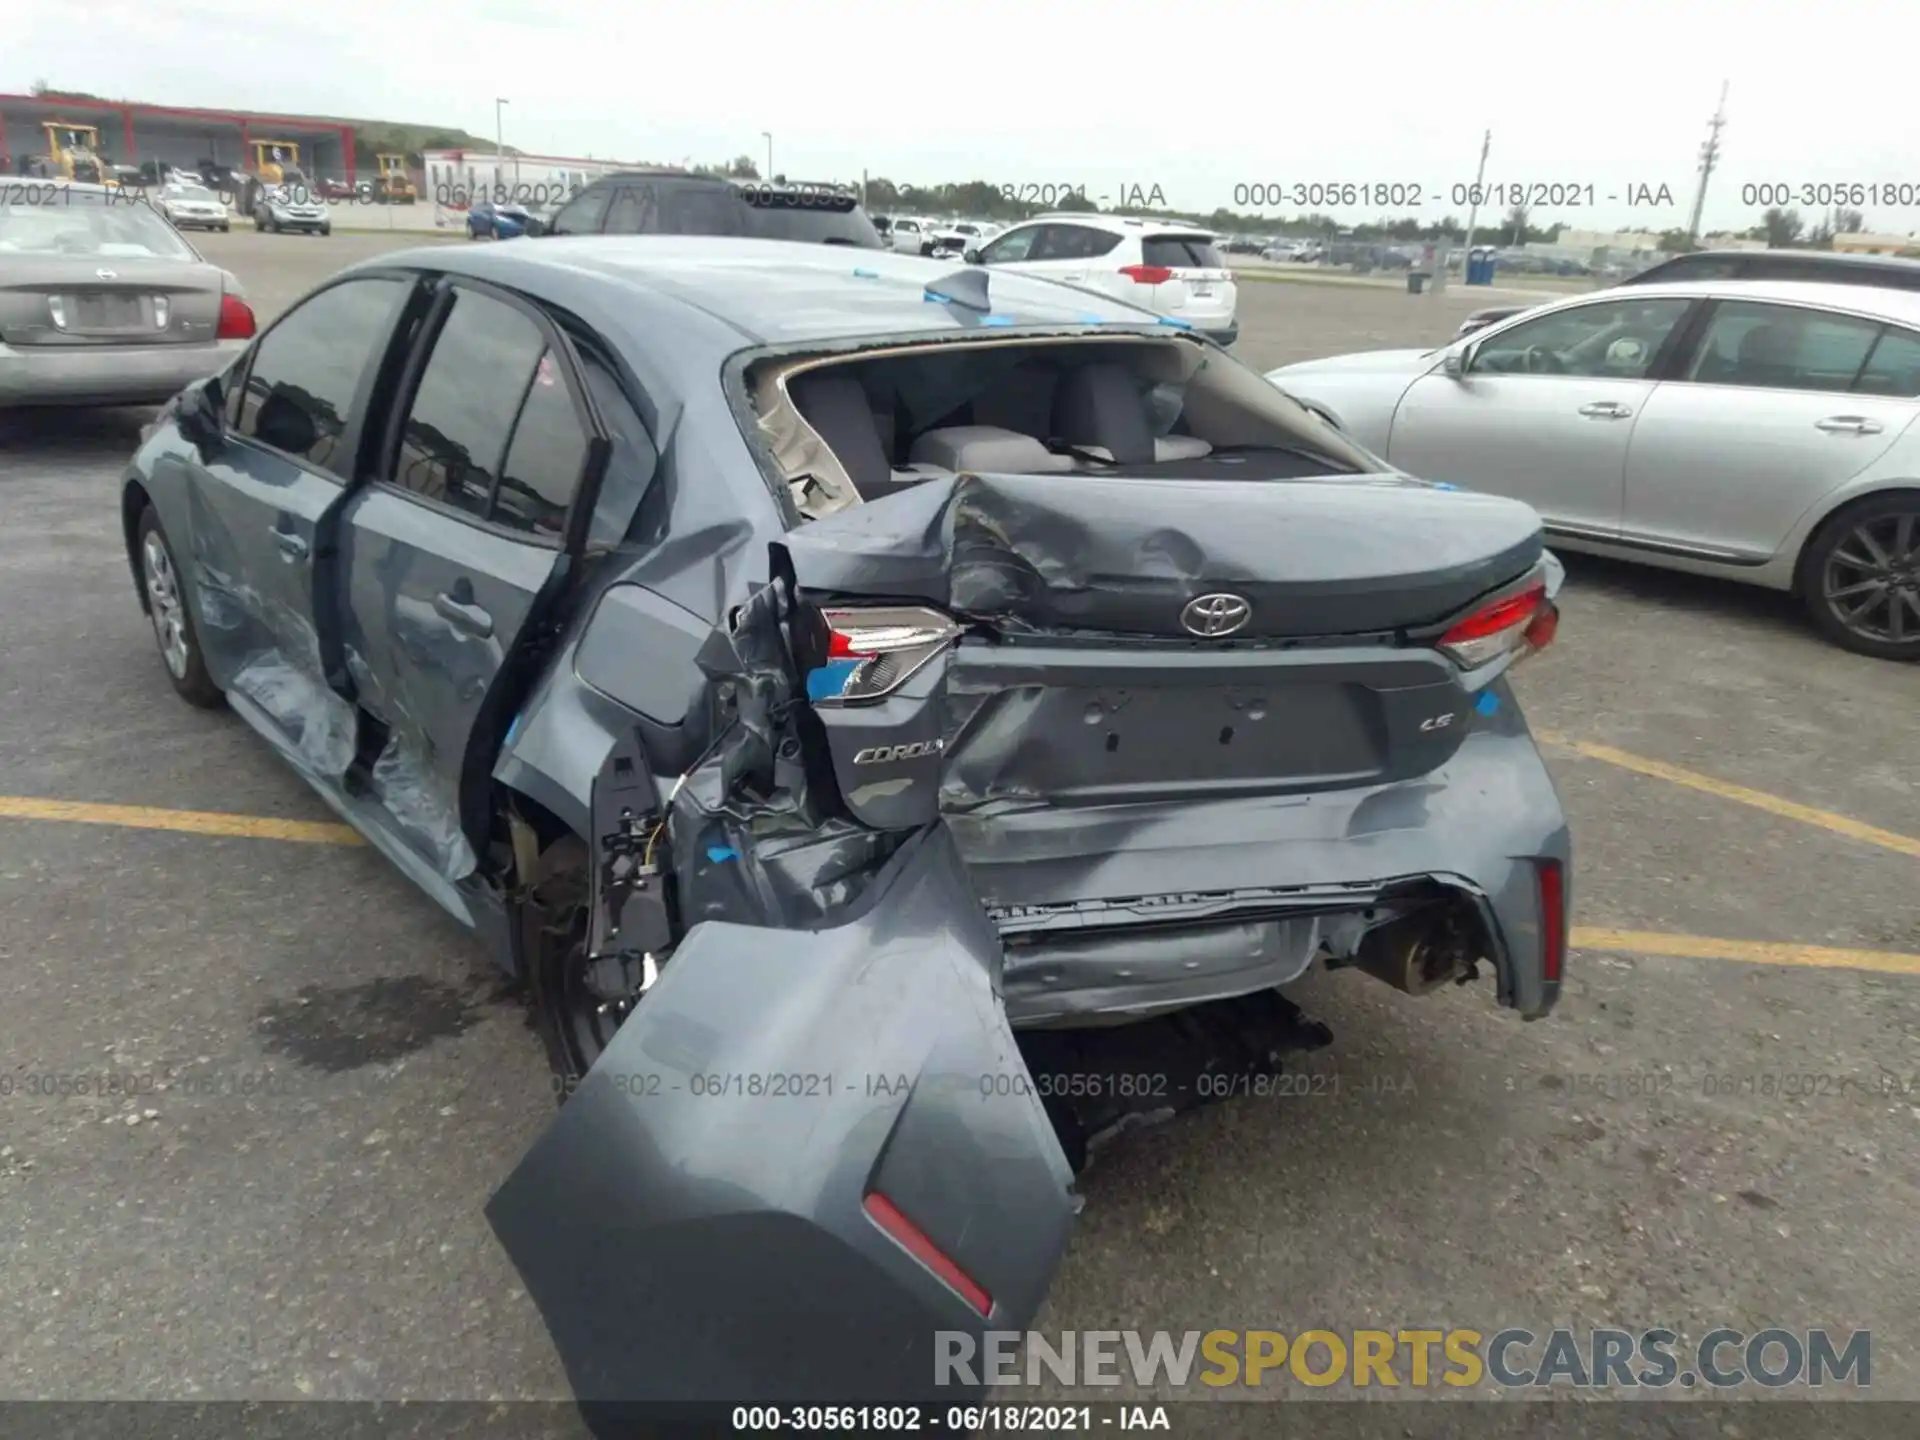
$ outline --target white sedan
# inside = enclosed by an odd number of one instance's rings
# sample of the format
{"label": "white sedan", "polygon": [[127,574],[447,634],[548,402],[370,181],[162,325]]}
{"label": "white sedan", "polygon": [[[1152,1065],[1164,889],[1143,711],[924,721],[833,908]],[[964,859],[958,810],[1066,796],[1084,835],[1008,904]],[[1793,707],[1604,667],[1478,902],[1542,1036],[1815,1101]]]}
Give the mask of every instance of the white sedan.
{"label": "white sedan", "polygon": [[174,183],[163,188],[158,201],[159,208],[176,229],[197,228],[225,231],[231,230],[231,218],[227,207],[213,191],[201,185]]}
{"label": "white sedan", "polygon": [[1424,478],[1523,499],[1536,506],[1560,546],[1796,592],[1828,638],[1859,653],[1890,659],[1920,660],[1920,389],[1920,293],[1828,284],[1705,281],[1600,292],[1533,309],[1435,349],[1366,352],[1281,367],[1266,378],[1397,468]]}

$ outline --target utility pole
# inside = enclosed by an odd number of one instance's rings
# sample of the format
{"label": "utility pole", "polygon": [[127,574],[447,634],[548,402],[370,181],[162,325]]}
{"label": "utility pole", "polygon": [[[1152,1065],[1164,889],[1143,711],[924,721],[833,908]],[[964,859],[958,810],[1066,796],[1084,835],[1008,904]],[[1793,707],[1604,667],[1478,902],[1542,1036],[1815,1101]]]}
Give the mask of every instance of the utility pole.
{"label": "utility pole", "polygon": [[773,135],[769,132],[762,132],[762,138],[766,141],[767,151],[767,173],[765,177],[767,182],[772,182],[774,178],[773,145]]}
{"label": "utility pole", "polygon": [[1697,245],[1703,210],[1709,182],[1720,156],[1720,134],[1725,125],[1725,105],[1729,83],[1723,81],[1719,104],[1709,124],[1709,134],[1700,151],[1700,178],[1687,234],[1689,245]]}
{"label": "utility pole", "polygon": [[1483,145],[1480,153],[1479,164],[1470,198],[1470,207],[1464,248],[1470,257],[1473,244],[1479,199],[1482,192],[1484,177],[1490,146],[1490,129],[1483,134]]}
{"label": "utility pole", "polygon": [[504,151],[502,141],[502,116],[503,108],[509,101],[503,98],[496,98],[496,194],[499,186],[504,183]]}

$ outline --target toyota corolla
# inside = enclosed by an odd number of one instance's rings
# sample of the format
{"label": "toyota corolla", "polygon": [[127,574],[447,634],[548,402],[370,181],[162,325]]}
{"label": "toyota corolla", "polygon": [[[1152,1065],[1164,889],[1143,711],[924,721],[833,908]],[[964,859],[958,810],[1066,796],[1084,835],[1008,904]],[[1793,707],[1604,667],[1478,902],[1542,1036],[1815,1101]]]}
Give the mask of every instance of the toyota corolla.
{"label": "toyota corolla", "polygon": [[436,247],[357,265],[290,308],[225,373],[182,394],[135,456],[121,496],[128,559],[170,683],[191,704],[228,707],[528,987],[565,1103],[487,1209],[586,1401],[927,1398],[938,1332],[1022,1327],[1040,1304],[1078,1208],[1075,1172],[1119,1130],[1189,1107],[1330,1038],[1279,991],[1316,965],[1356,968],[1410,993],[1481,978],[1496,1002],[1529,1019],[1555,1005],[1566,955],[1570,845],[1560,805],[1508,682],[1512,667],[1553,639],[1560,574],[1531,507],[1398,474],[1181,324],[1050,282],[897,255],[757,240],[560,238],[534,246]]}

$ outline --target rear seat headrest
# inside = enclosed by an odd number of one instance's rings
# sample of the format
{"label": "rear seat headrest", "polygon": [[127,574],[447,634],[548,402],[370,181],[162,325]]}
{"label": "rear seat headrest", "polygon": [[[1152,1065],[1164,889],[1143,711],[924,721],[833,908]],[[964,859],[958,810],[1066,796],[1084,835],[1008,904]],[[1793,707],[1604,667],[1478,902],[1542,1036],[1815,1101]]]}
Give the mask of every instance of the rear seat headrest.
{"label": "rear seat headrest", "polygon": [[797,376],[790,385],[791,398],[804,419],[820,435],[841,462],[858,493],[865,499],[885,491],[891,483],[892,465],[866,391],[856,378],[828,372]]}
{"label": "rear seat headrest", "polygon": [[911,462],[955,472],[968,471],[991,473],[1058,473],[1074,469],[1072,458],[1052,453],[1039,439],[995,426],[972,425],[944,427],[921,434],[915,441],[910,452]]}
{"label": "rear seat headrest", "polygon": [[1155,459],[1154,436],[1143,386],[1131,371],[1117,363],[1101,362],[1071,369],[1063,376],[1055,395],[1052,423],[1056,437],[1071,445],[1102,448],[1119,465],[1149,463]]}

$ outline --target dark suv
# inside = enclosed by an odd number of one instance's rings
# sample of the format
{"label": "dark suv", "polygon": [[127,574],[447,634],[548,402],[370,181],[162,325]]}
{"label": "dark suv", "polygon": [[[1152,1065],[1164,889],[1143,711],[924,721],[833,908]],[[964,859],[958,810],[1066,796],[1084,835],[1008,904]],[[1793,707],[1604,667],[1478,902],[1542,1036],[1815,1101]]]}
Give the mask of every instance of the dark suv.
{"label": "dark suv", "polygon": [[840,185],[733,180],[673,170],[623,172],[596,179],[529,235],[642,234],[706,235],[807,241],[875,249],[886,247],[852,191]]}
{"label": "dark suv", "polygon": [[[1889,289],[1920,290],[1920,259],[1820,251],[1774,250],[1708,250],[1677,255],[1619,282],[1622,286],[1732,279],[1856,284]],[[1456,332],[1456,339],[1533,307],[1529,306],[1498,306],[1481,309],[1466,317]]]}

